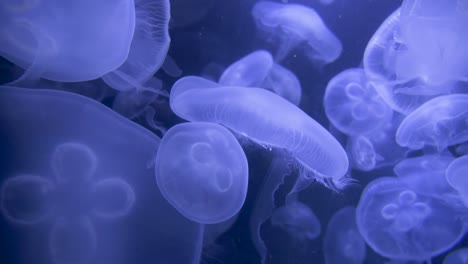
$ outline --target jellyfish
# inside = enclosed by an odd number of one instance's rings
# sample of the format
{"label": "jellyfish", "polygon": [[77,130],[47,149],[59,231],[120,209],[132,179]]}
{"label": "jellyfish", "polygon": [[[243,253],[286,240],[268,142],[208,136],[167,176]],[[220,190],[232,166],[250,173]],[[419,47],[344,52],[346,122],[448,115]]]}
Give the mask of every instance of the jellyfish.
{"label": "jellyfish", "polygon": [[321,231],[321,225],[317,217],[311,209],[305,204],[298,201],[290,202],[283,206],[275,209],[273,213],[271,219],[271,225],[284,229],[290,236],[299,241],[312,240],[316,239],[320,235]]}
{"label": "jellyfish", "polygon": [[468,140],[468,124],[466,120],[468,113],[466,106],[468,102],[468,95],[462,94],[451,94],[437,97],[423,104],[405,118],[401,123],[396,134],[396,140],[399,145],[407,147],[411,149],[420,149],[426,146],[431,146],[435,147],[440,151],[450,146],[462,143]]}
{"label": "jellyfish", "polygon": [[84,0],[64,2],[60,1],[34,1],[17,2],[13,1],[3,1],[0,5],[1,22],[0,33],[0,55],[24,69],[25,73],[17,82],[39,79],[40,77],[51,80],[63,82],[77,82],[95,79],[119,67],[127,58],[133,36],[135,24],[135,12],[133,0],[103,1]]}
{"label": "jellyfish", "polygon": [[169,47],[170,39],[168,31],[168,27],[170,15],[169,4],[169,0],[159,0],[155,1],[145,0],[135,0],[135,30],[128,56],[125,62],[118,68],[102,77],[105,82],[111,87],[117,90],[123,91],[144,89],[143,84],[151,78],[164,62]]}
{"label": "jellyfish", "polygon": [[338,188],[342,188],[345,182],[343,178],[348,168],[348,161],[345,151],[332,135],[318,123],[294,105],[276,94],[259,88],[233,87],[224,87],[198,77],[184,77],[174,84],[171,91],[170,100],[171,109],[180,117],[190,121],[201,121],[218,123],[227,127],[261,145],[288,149],[306,169],[311,172],[311,177],[323,182],[328,182]]}
{"label": "jellyfish", "polygon": [[364,70],[357,68],[351,68],[340,73],[330,80],[325,91],[324,102],[324,107],[328,118],[334,126],[344,133],[349,135],[364,134],[381,127],[388,123],[392,117],[392,110],[382,99],[376,92],[372,84],[368,82]]}
{"label": "jellyfish", "polygon": [[451,207],[451,202],[436,194],[422,194],[415,191],[398,178],[390,177],[381,177],[368,184],[362,194],[356,212],[356,220],[359,231],[369,246],[380,255],[391,259],[402,260],[426,260],[447,250],[457,243],[463,236],[466,229],[458,211]]}
{"label": "jellyfish", "polygon": [[[25,218],[20,204],[10,202],[6,208],[13,217],[33,222],[26,227],[18,224],[18,229],[27,228],[38,235],[33,239],[29,236],[19,234],[18,241],[12,241],[12,245],[22,251],[42,253],[22,256],[24,263],[53,263],[53,258],[71,259],[75,255],[78,259],[74,263],[81,263],[81,250],[88,246],[82,243],[73,251],[75,241],[69,240],[75,236],[84,236],[75,243],[90,242],[95,233],[96,249],[83,251],[91,257],[90,263],[119,263],[123,260],[136,263],[143,259],[153,262],[174,263],[199,263],[203,231],[201,226],[183,217],[166,200],[155,185],[153,164],[161,139],[151,132],[121,116],[102,104],[80,95],[55,90],[35,89],[1,86],[0,91],[0,118],[3,122],[1,143],[10,146],[14,151],[7,157],[0,154],[0,164],[8,164],[8,179],[2,183],[4,202],[21,200],[28,204],[30,197],[38,197],[32,207],[42,201],[46,210],[27,210],[29,218]],[[41,177],[32,185],[22,185],[14,189],[5,187],[6,183],[26,174]],[[41,191],[47,191],[45,199],[40,198]],[[138,251],[125,250],[131,247],[138,247]],[[52,245],[47,253],[47,240]],[[87,219],[85,224],[77,219]],[[62,238],[69,244],[61,244]]]}
{"label": "jellyfish", "polygon": [[349,151],[348,155],[349,155],[352,166],[357,169],[364,171],[370,171],[375,169],[378,163],[385,159],[377,153],[372,142],[365,136],[360,135],[358,136],[349,138],[349,148],[348,146]]}
{"label": "jellyfish", "polygon": [[364,263],[366,255],[366,245],[364,240],[358,230],[356,222],[356,208],[349,206],[341,209],[335,213],[329,222],[326,231],[323,248],[326,264],[331,264],[350,263],[355,264]]}
{"label": "jellyfish", "polygon": [[468,248],[459,248],[449,253],[445,258],[443,264],[464,264],[468,263]]}
{"label": "jellyfish", "polygon": [[464,203],[468,206],[468,185],[466,182],[466,174],[468,166],[468,156],[462,156],[452,161],[448,166],[446,172],[446,179],[449,185],[457,191],[461,197]]}
{"label": "jellyfish", "polygon": [[340,41],[330,30],[316,11],[312,8],[297,4],[285,4],[266,1],[259,1],[254,6],[251,12],[256,24],[257,28],[274,39],[278,39],[279,46],[275,56],[276,61],[281,61],[289,54],[292,49],[302,44],[305,46],[304,51],[307,56],[313,61],[323,64],[327,64],[336,60],[340,55],[342,51],[342,45]]}
{"label": "jellyfish", "polygon": [[301,101],[302,95],[302,88],[299,80],[293,72],[277,63],[274,63],[268,75],[260,87],[267,89],[275,93],[284,98],[290,102],[295,105],[299,105]]}
{"label": "jellyfish", "polygon": [[243,151],[236,138],[224,127],[214,123],[196,122],[192,123],[185,123],[177,125],[168,130],[162,140],[155,163],[155,173],[158,186],[163,195],[182,215],[195,222],[205,224],[213,224],[222,222],[232,217],[239,212],[246,198],[248,179],[248,169],[247,160]]}

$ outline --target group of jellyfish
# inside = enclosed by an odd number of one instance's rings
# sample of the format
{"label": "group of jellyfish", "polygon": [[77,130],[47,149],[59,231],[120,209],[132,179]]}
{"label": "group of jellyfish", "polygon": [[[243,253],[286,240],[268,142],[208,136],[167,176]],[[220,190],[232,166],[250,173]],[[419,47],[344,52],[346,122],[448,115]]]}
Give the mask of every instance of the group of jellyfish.
{"label": "group of jellyfish", "polygon": [[[0,55],[22,72],[0,87],[0,120],[4,127],[2,147],[8,157],[1,173],[0,206],[3,219],[13,226],[13,231],[46,228],[47,237],[23,236],[42,244],[25,243],[20,246],[46,245],[47,253],[21,258],[19,263],[90,263],[137,263],[121,254],[111,255],[121,247],[125,252],[127,244],[117,242],[114,249],[105,243],[126,238],[119,233],[136,232],[142,243],[151,243],[156,263],[199,263],[205,248],[233,225],[242,211],[249,191],[249,170],[255,166],[245,152],[253,150],[267,153],[272,157],[259,189],[252,196],[254,200],[247,229],[262,263],[275,262],[261,228],[266,224],[281,229],[298,244],[306,244],[323,235],[323,263],[365,263],[370,250],[392,263],[424,263],[445,253],[445,264],[468,263],[468,249],[458,245],[465,235],[468,222],[468,73],[468,0],[404,0],[399,8],[389,15],[369,40],[360,64],[336,74],[324,89],[323,106],[330,125],[319,123],[301,109],[303,87],[295,73],[281,63],[290,56],[303,56],[313,63],[322,66],[335,62],[346,48],[312,7],[301,4],[260,0],[252,4],[251,13],[259,35],[276,48],[253,50],[224,69],[220,76],[183,76],[177,62],[167,55],[170,44],[169,24],[171,7],[195,8],[188,1],[148,0],[85,0],[57,1],[24,0],[0,2]],[[359,170],[373,177],[363,190],[358,205],[342,207],[326,224],[314,213],[309,203],[300,199],[300,192],[314,185],[322,185],[335,195],[360,183]],[[169,126],[160,120],[159,113],[165,102],[180,121]],[[178,80],[169,87],[154,75],[160,70]],[[276,198],[287,179],[293,179],[293,183],[280,202]],[[99,102],[109,96],[113,99],[110,105]],[[108,225],[120,232],[105,232]],[[327,6],[333,1],[319,1]]]}

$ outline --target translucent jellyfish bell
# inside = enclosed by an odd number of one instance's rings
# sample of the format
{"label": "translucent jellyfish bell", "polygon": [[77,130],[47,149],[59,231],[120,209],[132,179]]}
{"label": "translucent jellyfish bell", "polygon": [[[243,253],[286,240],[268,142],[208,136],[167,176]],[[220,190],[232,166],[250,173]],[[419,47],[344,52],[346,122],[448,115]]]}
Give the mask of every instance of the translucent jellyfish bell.
{"label": "translucent jellyfish bell", "polygon": [[103,76],[103,80],[114,89],[124,91],[135,89],[142,89],[145,82],[151,78],[164,62],[169,47],[170,39],[168,31],[168,27],[170,16],[169,0],[158,0],[154,1],[146,0],[135,0],[135,14],[136,18],[135,25],[135,31],[128,56],[125,62],[117,69]]}
{"label": "translucent jellyfish bell", "polygon": [[299,80],[293,72],[277,63],[274,63],[268,75],[260,87],[270,90],[284,98],[289,101],[295,105],[299,105],[302,97],[302,88]]}
{"label": "translucent jellyfish bell", "polygon": [[259,144],[286,149],[312,173],[312,177],[322,182],[330,180],[335,187],[342,188],[345,184],[343,178],[348,168],[348,159],[345,152],[338,141],[325,129],[318,123],[297,107],[281,97],[264,89],[239,87],[219,87],[209,81],[196,77],[185,77],[176,82],[172,88],[170,98],[171,109],[180,117],[192,121],[199,121],[219,123],[233,130],[238,133],[251,139]]}
{"label": "translucent jellyfish bell", "polygon": [[383,177],[371,182],[365,189],[361,196],[357,209],[357,223],[359,231],[369,246],[380,255],[391,259],[404,260],[426,260],[447,250],[457,243],[463,237],[465,230],[464,224],[459,214],[451,205],[451,201],[447,201],[438,195],[416,193],[413,189],[397,178]]}
{"label": "translucent jellyfish bell", "polygon": [[468,263],[468,248],[460,248],[458,249],[453,251],[448,254],[445,258],[443,264],[464,264]]}
{"label": "translucent jellyfish bell", "polygon": [[393,112],[376,92],[372,84],[368,82],[364,71],[358,68],[354,68],[343,71],[330,80],[325,91],[324,101],[324,105],[327,116],[331,123],[342,132],[349,135],[362,134],[367,133],[384,125],[391,120]]}
{"label": "translucent jellyfish bell", "polygon": [[260,1],[256,3],[251,12],[255,20],[258,29],[273,37],[273,39],[279,39],[279,46],[276,56],[276,61],[280,61],[285,58],[292,49],[301,44],[305,44],[305,53],[311,60],[326,64],[335,61],[340,55],[342,51],[342,45],[340,41],[330,30],[325,24],[317,12],[312,8],[297,4],[285,4],[266,1]]}
{"label": "translucent jellyfish bell", "polygon": [[182,215],[198,223],[209,224],[219,223],[230,218],[239,212],[246,198],[248,179],[248,169],[247,160],[243,151],[236,138],[225,128],[217,124],[200,122],[179,124],[169,129],[162,140],[155,163],[155,175],[160,190],[163,195]]}
{"label": "translucent jellyfish bell", "polygon": [[468,95],[462,94],[453,94],[438,97],[426,102],[406,117],[402,122],[396,133],[396,140],[399,145],[407,147],[411,149],[420,149],[426,146],[436,146],[438,150],[442,150],[449,146],[462,143],[468,140],[468,124],[466,121],[468,114],[468,110],[466,107],[468,103]]}
{"label": "translucent jellyfish bell", "polygon": [[[70,1],[33,1],[3,1],[0,5],[1,22],[0,31],[0,55],[27,70],[23,78],[37,78],[41,77],[51,80],[65,82],[75,82],[96,79],[120,66],[126,59],[129,51],[135,24],[135,12],[133,0],[103,1],[86,0]],[[116,27],[120,30],[112,30]]]}
{"label": "translucent jellyfish bell", "polygon": [[466,174],[468,170],[468,156],[462,156],[452,161],[448,167],[446,173],[446,179],[448,183],[456,190],[457,190],[462,197],[463,201],[468,205],[468,184]]}
{"label": "translucent jellyfish bell", "polygon": [[311,209],[306,205],[298,201],[294,201],[276,209],[275,210],[271,218],[271,222],[272,226],[275,226],[283,229],[291,236],[297,240],[301,241],[308,240],[312,240],[316,238],[320,235],[321,231],[321,225],[317,217]]}
{"label": "translucent jellyfish bell", "polygon": [[366,255],[366,245],[364,240],[357,229],[356,220],[356,209],[353,207],[345,207],[336,212],[331,219],[328,224],[325,236],[323,248],[326,264],[339,264],[344,263],[357,264],[364,263]]}

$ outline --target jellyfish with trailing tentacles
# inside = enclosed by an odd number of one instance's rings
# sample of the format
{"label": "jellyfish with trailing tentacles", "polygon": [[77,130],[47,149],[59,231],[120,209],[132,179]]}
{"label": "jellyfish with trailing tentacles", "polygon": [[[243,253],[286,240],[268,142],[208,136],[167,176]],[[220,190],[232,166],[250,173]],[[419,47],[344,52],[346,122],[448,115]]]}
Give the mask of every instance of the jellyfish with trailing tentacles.
{"label": "jellyfish with trailing tentacles", "polygon": [[441,151],[450,146],[462,143],[468,140],[468,122],[466,122],[468,111],[466,107],[468,103],[468,95],[464,94],[452,94],[450,95],[440,96],[425,103],[419,107],[405,118],[401,123],[396,134],[396,140],[399,145],[413,149],[420,149],[426,146],[434,147]]}
{"label": "jellyfish with trailing tentacles", "polygon": [[313,61],[322,64],[330,63],[336,60],[340,55],[342,51],[342,45],[339,39],[330,30],[319,15],[314,9],[298,4],[285,4],[268,1],[259,1],[253,7],[251,13],[255,20],[257,28],[264,33],[268,38],[273,39],[279,44],[275,57],[275,61],[280,61],[286,58],[293,48],[303,45],[305,54]]}
{"label": "jellyfish with trailing tentacles", "polygon": [[[28,228],[49,237],[38,236],[34,238],[20,235],[21,242],[12,242],[10,246],[30,252],[41,250],[41,254],[24,255],[24,263],[31,263],[76,263],[110,263],[123,264],[128,261],[137,262],[142,259],[168,263],[199,263],[202,239],[202,227],[180,215],[164,198],[155,185],[153,164],[160,139],[149,131],[122,117],[100,103],[79,95],[59,91],[18,88],[2,86],[0,90],[0,120],[8,125],[3,126],[1,144],[10,146],[15,150],[9,157],[1,156],[0,163],[9,165],[8,174],[12,176],[2,181],[0,200],[3,216],[18,229]],[[127,251],[129,245],[138,247],[139,251]],[[152,244],[151,248],[144,247],[148,243]],[[17,105],[23,106],[19,112]]]}
{"label": "jellyfish with trailing tentacles", "polygon": [[368,82],[364,70],[357,68],[353,68],[344,71],[332,78],[328,84],[325,92],[324,101],[324,107],[328,118],[334,126],[344,133],[349,135],[366,134],[383,126],[389,122],[392,118],[393,112],[376,92],[372,84]]}
{"label": "jellyfish with trailing tentacles", "polygon": [[[76,82],[96,79],[120,66],[127,58],[133,36],[135,24],[135,12],[133,0],[105,1],[82,0],[78,1],[51,1],[29,0],[27,1],[1,1],[0,6],[0,55],[24,69],[26,73],[14,83],[19,84],[41,78],[57,81],[66,82]],[[110,30],[115,27],[120,30]]]}
{"label": "jellyfish with trailing tentacles", "polygon": [[341,209],[334,214],[328,224],[326,231],[323,248],[325,257],[325,264],[333,264],[348,263],[357,264],[364,263],[366,255],[366,245],[364,240],[358,230],[356,222],[356,208],[349,206]]}
{"label": "jellyfish with trailing tentacles", "polygon": [[168,130],[161,142],[155,164],[155,173],[158,186],[164,197],[183,215],[193,221],[203,224],[216,224],[227,220],[237,214],[241,208],[246,198],[248,179],[248,169],[247,160],[243,151],[236,138],[224,127],[214,123],[195,122],[179,124]]}
{"label": "jellyfish with trailing tentacles", "polygon": [[362,193],[357,209],[357,223],[359,231],[369,246],[380,255],[397,260],[427,260],[449,249],[461,239],[465,232],[465,227],[461,213],[453,206],[453,201],[439,194],[419,193],[399,178],[383,177],[370,183]]}

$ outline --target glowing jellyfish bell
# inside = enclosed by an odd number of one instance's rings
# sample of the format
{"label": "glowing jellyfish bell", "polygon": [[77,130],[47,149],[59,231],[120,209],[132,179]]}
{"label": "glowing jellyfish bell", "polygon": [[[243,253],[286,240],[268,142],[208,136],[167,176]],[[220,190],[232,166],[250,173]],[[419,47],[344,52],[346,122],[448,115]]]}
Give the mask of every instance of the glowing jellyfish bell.
{"label": "glowing jellyfish bell", "polygon": [[323,248],[325,257],[325,264],[339,264],[344,263],[357,264],[364,263],[366,255],[366,245],[364,240],[357,229],[356,220],[356,209],[353,207],[345,207],[335,213],[328,224],[325,236]]}
{"label": "glowing jellyfish bell", "polygon": [[335,61],[340,55],[342,51],[342,45],[340,41],[330,30],[316,11],[312,8],[297,4],[285,4],[268,1],[259,1],[254,6],[251,12],[255,20],[258,29],[279,40],[279,45],[275,60],[280,61],[285,58],[292,49],[301,44],[305,44],[305,53],[311,60],[326,64]]}
{"label": "glowing jellyfish bell", "polygon": [[334,126],[347,135],[364,134],[383,126],[391,120],[393,111],[386,104],[378,94],[372,84],[368,82],[365,73],[362,69],[354,68],[343,71],[330,80],[325,91],[324,102],[324,106],[327,116]]}
{"label": "glowing jellyfish bell", "polygon": [[157,154],[155,166],[155,173],[158,186],[163,195],[182,215],[198,223],[209,224],[219,223],[230,218],[239,212],[246,198],[248,179],[248,169],[247,160],[243,151],[236,138],[224,127],[213,123],[196,122],[179,124],[169,129],[163,138]]}
{"label": "glowing jellyfish bell", "polygon": [[468,103],[468,95],[462,94],[451,94],[437,97],[423,104],[405,118],[400,125],[396,134],[396,140],[399,145],[407,147],[411,149],[420,149],[426,146],[431,146],[435,147],[440,151],[450,146],[462,143],[468,140],[468,124],[466,121],[468,114],[468,110],[466,107]]}
{"label": "glowing jellyfish bell", "polygon": [[316,238],[320,235],[321,231],[321,225],[317,217],[311,209],[305,204],[298,201],[293,201],[281,207],[275,209],[272,215],[271,220],[272,225],[283,229],[292,237],[300,241],[308,240],[312,240]]}
{"label": "glowing jellyfish bell", "polygon": [[146,0],[135,0],[135,30],[127,59],[120,67],[109,73],[103,76],[103,79],[108,85],[117,90],[126,91],[136,89],[138,90],[146,88],[142,85],[151,78],[164,62],[169,47],[170,39],[168,31],[168,26],[170,17],[169,0],[158,0],[154,1]]}
{"label": "glowing jellyfish bell", "polygon": [[468,170],[468,156],[462,156],[452,161],[448,167],[446,173],[446,179],[449,184],[459,193],[462,198],[462,200],[468,207],[468,183],[466,179],[466,174]]}
{"label": "glowing jellyfish bell", "polygon": [[[33,0],[29,1],[1,1],[0,8],[1,19],[0,26],[0,55],[27,70],[21,79],[35,79],[40,77],[55,81],[68,82],[85,81],[95,79],[117,68],[126,60],[130,47],[135,25],[135,12],[133,0],[103,1],[84,0],[72,1],[46,1]],[[112,30],[116,28],[120,30]]]}
{"label": "glowing jellyfish bell", "polygon": [[419,193],[415,191],[403,181],[397,178],[381,177],[369,184],[362,193],[357,209],[357,225],[361,234],[369,246],[380,255],[391,259],[406,260],[426,260],[447,250],[457,243],[463,237],[465,230],[463,221],[456,210],[452,207],[451,202],[436,194]]}

